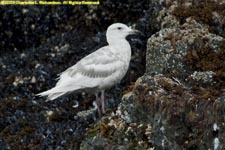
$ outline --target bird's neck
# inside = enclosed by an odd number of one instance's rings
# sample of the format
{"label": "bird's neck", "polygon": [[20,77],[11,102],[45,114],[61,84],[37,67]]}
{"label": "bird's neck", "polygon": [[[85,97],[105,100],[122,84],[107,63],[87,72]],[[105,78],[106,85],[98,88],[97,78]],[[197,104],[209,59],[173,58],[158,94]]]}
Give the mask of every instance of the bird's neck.
{"label": "bird's neck", "polygon": [[129,42],[125,39],[121,39],[119,40],[117,39],[113,41],[108,41],[109,45],[110,46],[111,46],[115,49],[115,53],[120,54],[120,56],[124,56],[123,57],[126,61],[130,61],[131,55],[131,48]]}

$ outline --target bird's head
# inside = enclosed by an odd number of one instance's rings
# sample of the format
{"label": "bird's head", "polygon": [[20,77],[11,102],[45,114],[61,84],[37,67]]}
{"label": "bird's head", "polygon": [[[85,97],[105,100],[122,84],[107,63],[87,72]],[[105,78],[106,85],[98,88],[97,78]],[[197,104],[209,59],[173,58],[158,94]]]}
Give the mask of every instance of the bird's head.
{"label": "bird's head", "polygon": [[110,25],[107,30],[106,35],[107,40],[109,44],[114,42],[117,41],[126,39],[127,36],[131,34],[136,34],[140,32],[141,31],[135,30],[130,28],[124,24],[120,23],[115,23],[111,25]]}

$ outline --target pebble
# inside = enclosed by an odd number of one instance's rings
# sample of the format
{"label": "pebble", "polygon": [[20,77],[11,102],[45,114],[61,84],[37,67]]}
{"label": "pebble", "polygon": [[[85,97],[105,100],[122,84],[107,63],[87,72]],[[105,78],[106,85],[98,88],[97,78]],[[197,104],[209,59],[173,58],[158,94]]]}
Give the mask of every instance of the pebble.
{"label": "pebble", "polygon": [[36,84],[36,79],[34,75],[31,79],[30,83],[34,84],[35,82]]}

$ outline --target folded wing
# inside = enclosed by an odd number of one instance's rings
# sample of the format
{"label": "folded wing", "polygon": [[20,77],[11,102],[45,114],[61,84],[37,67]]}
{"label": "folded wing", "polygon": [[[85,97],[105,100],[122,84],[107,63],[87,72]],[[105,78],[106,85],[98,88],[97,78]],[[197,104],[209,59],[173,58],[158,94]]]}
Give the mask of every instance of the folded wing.
{"label": "folded wing", "polygon": [[69,93],[77,90],[88,89],[98,89],[98,88],[107,78],[111,78],[117,72],[118,72],[124,62],[116,55],[111,52],[111,47],[107,46],[106,46],[89,55],[85,57],[81,60],[75,65],[69,68],[60,74],[58,79],[59,79],[55,87],[45,92],[39,94],[39,95],[44,96],[48,96],[48,100],[53,100],[67,93]]}

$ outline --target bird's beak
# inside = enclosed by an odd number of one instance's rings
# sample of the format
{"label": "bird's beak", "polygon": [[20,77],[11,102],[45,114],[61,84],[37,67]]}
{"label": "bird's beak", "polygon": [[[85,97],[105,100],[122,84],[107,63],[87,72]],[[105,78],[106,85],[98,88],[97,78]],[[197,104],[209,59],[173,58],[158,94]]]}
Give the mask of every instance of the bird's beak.
{"label": "bird's beak", "polygon": [[[145,37],[145,36],[141,31],[134,29],[130,29],[132,30],[128,33],[131,35],[138,35],[140,37]],[[145,43],[141,42],[143,41],[139,39],[138,41],[136,38],[136,42],[137,40],[139,44],[142,45]]]}
{"label": "bird's beak", "polygon": [[144,36],[144,35],[141,31],[134,29],[133,29],[128,33],[131,34],[135,34],[139,35]]}

